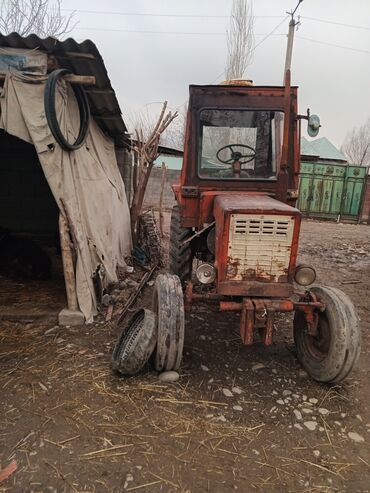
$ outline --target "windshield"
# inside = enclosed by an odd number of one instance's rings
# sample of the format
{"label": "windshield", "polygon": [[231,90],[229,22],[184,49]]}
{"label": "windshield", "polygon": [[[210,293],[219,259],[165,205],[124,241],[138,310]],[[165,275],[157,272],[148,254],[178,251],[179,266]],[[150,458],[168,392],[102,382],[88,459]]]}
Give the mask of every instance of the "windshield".
{"label": "windshield", "polygon": [[205,109],[200,112],[200,145],[198,161],[198,171],[200,178],[215,179],[267,179],[276,179],[277,168],[280,161],[283,130],[284,113],[278,111],[256,110],[227,110]]}

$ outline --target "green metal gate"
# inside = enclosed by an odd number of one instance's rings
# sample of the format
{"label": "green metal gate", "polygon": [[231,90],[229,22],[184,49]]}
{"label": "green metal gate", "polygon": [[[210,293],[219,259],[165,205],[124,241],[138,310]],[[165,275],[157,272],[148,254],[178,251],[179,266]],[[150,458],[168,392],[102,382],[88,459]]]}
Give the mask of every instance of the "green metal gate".
{"label": "green metal gate", "polygon": [[298,207],[305,216],[332,219],[358,220],[361,209],[361,207],[367,173],[367,167],[311,162],[301,162]]}

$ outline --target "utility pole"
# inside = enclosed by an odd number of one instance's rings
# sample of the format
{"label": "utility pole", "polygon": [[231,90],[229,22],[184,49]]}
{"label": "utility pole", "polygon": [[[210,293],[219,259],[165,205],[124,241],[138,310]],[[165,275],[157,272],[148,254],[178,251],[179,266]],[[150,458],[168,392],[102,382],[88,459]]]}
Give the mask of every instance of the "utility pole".
{"label": "utility pole", "polygon": [[290,12],[286,12],[292,17],[289,23],[289,27],[286,53],[285,64],[283,80],[283,84],[285,84],[286,72],[291,69],[292,54],[293,50],[294,35],[295,29],[301,22],[295,20],[294,16],[298,8],[303,0],[298,0],[298,4],[294,10]]}

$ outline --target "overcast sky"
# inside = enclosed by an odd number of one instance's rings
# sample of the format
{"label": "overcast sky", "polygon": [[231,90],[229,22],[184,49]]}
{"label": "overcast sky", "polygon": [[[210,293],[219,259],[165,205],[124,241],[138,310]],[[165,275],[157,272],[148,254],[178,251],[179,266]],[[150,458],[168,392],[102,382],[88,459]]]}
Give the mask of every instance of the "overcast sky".
{"label": "overcast sky", "polygon": [[[89,38],[95,42],[104,59],[113,87],[116,92],[125,120],[134,112],[146,108],[151,112],[158,111],[160,101],[168,100],[170,107],[177,108],[188,99],[188,85],[216,83],[222,80],[226,56],[226,33],[232,0],[82,0],[63,0],[63,8],[77,10],[75,18],[79,23],[70,35],[80,41]],[[320,135],[328,137],[335,145],[340,146],[347,132],[355,126],[364,123],[370,116],[370,0],[304,0],[299,9],[301,23],[295,37],[292,68],[292,83],[299,86],[299,111],[304,114],[308,107],[321,117],[322,127]],[[246,77],[253,79],[255,85],[278,85],[282,82],[288,24],[285,13],[295,7],[297,0],[254,0],[255,28],[255,44],[259,43],[280,23],[280,27],[257,47]],[[101,13],[87,13],[80,10],[98,11]],[[131,15],[127,14],[152,14],[148,15]]]}

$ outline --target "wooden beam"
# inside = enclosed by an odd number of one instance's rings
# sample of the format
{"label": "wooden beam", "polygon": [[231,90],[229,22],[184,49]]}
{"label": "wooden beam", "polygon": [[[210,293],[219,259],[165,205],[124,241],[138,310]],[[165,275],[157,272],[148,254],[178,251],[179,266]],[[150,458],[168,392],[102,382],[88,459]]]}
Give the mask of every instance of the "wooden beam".
{"label": "wooden beam", "polygon": [[[65,81],[69,82],[72,84],[93,85],[95,85],[96,81],[95,76],[89,76],[81,75],[69,74],[71,75],[66,75],[62,77]],[[5,72],[4,74],[0,74],[0,81],[1,81],[5,80],[6,76]]]}

